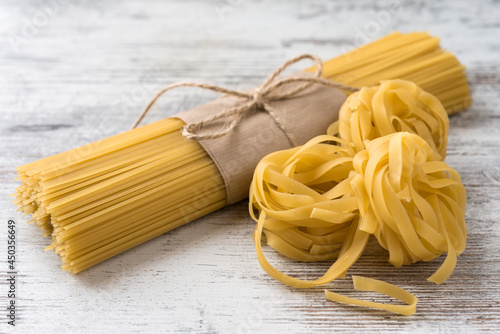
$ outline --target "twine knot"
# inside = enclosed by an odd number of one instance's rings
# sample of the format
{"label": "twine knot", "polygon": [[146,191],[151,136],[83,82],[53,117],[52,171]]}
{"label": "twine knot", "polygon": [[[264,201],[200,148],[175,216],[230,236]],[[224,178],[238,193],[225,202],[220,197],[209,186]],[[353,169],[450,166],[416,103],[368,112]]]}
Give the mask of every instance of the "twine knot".
{"label": "twine knot", "polygon": [[[204,120],[197,122],[188,124],[182,128],[182,133],[186,138],[196,140],[203,140],[219,138],[227,134],[236,127],[246,114],[256,109],[267,112],[285,134],[293,146],[297,146],[298,144],[293,135],[268,102],[291,98],[302,92],[314,84],[318,84],[338,88],[346,91],[353,92],[359,90],[358,88],[331,81],[327,79],[321,78],[322,70],[322,63],[321,59],[313,55],[304,54],[287,61],[268,77],[266,81],[249,93],[241,91],[227,89],[219,86],[201,83],[185,82],[178,82],[165,87],[160,91],[156,95],[144,110],[132,128],[137,127],[150,109],[155,103],[161,95],[170,90],[179,87],[197,87],[237,97],[241,99],[241,103],[233,107],[230,107]],[[280,79],[276,79],[287,67],[304,59],[309,59],[314,61],[316,65],[316,70],[313,77],[287,77]],[[202,132],[203,129],[219,119],[226,120],[221,127],[211,132],[207,131]],[[285,85],[298,82],[303,83],[295,86],[290,90],[279,93],[276,89]]]}
{"label": "twine knot", "polygon": [[253,101],[256,107],[261,109],[264,107],[262,90],[258,87],[254,90],[253,97]]}

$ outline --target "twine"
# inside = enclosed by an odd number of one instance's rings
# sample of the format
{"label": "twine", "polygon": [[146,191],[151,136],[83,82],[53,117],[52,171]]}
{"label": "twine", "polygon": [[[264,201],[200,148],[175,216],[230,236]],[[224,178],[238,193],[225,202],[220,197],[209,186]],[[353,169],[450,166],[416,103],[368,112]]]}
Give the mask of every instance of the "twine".
{"label": "twine", "polygon": [[[268,113],[285,134],[293,146],[297,146],[298,144],[293,135],[268,102],[287,99],[295,96],[309,87],[314,84],[320,84],[326,86],[334,87],[345,91],[354,92],[359,90],[358,88],[331,81],[327,79],[321,78],[322,68],[322,63],[321,59],[313,55],[305,54],[289,60],[282,64],[272,75],[267,78],[265,82],[256,88],[251,93],[228,89],[215,85],[201,83],[187,82],[180,82],[172,84],[160,90],[147,106],[142,113],[133,126],[133,128],[137,127],[161,95],[170,90],[180,87],[196,87],[228,95],[237,97],[242,99],[241,104],[224,110],[202,121],[187,124],[182,129],[182,133],[186,138],[199,141],[202,140],[219,138],[227,134],[235,128],[247,113],[257,108]],[[313,60],[316,64],[315,77],[286,77],[282,79],[276,80],[276,77],[284,71],[289,66],[304,59],[308,59]],[[210,133],[200,134],[201,130],[212,122],[221,119],[231,119],[218,129]],[[280,94],[276,92],[277,88],[294,82],[299,82],[304,83],[294,88]]]}

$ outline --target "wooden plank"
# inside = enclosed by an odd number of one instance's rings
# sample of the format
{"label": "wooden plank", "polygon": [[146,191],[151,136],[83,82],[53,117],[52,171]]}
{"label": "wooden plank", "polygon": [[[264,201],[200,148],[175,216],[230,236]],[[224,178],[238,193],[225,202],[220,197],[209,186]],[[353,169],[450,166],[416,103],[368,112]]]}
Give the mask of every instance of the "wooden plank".
{"label": "wooden plank", "polygon": [[[15,220],[18,234],[17,333],[71,332],[75,333],[194,332],[211,333],[361,331],[472,333],[485,330],[500,331],[500,235],[498,207],[500,203],[500,42],[500,3],[492,0],[475,4],[462,0],[399,2],[388,3],[380,1],[334,2],[315,0],[309,2],[220,0],[206,2],[198,0],[97,2],[83,1],[44,0],[19,3],[10,1],[0,2],[0,107],[0,175],[2,216],[0,270],[0,306],[4,311],[7,304],[6,261],[7,219]],[[296,290],[273,280],[258,265],[251,236],[254,226],[243,202],[217,212],[139,246],[76,276],[60,271],[57,256],[42,251],[47,243],[36,228],[26,224],[28,218],[17,213],[7,196],[15,191],[15,167],[128,129],[146,103],[161,86],[180,80],[207,81],[236,88],[245,88],[259,83],[266,75],[285,60],[302,53],[315,53],[327,59],[394,30],[428,30],[442,38],[442,43],[467,66],[475,105],[452,118],[447,162],[461,173],[468,192],[467,220],[469,232],[467,249],[459,259],[455,274],[440,287],[426,281],[441,262],[420,263],[395,270],[386,260],[386,253],[373,242],[350,272],[394,283],[415,293],[420,298],[416,316],[406,317],[336,304],[325,300],[322,288]],[[150,122],[214,98],[214,94],[187,89],[171,92],[147,118]],[[270,259],[278,268],[302,278],[316,278],[328,268],[328,263],[305,264],[293,262],[269,251]],[[334,282],[326,288],[375,301],[386,299],[375,294],[353,292],[350,279]],[[12,332],[1,311],[0,332]]]}

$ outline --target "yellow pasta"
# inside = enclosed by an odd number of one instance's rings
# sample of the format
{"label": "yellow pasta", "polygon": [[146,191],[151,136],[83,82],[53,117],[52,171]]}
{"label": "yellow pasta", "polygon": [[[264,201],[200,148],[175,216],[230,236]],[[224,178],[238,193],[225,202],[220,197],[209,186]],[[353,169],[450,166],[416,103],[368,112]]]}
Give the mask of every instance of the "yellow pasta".
{"label": "yellow pasta", "polygon": [[166,119],[77,149],[46,158],[18,168],[18,175],[23,183],[18,189],[16,203],[27,212],[32,213],[34,222],[48,235],[52,236],[51,248],[62,257],[63,269],[76,273],[165,232],[225,206],[225,191],[222,179],[217,168],[198,142],[188,141],[181,135],[180,130],[184,123],[175,119]]}
{"label": "yellow pasta", "polygon": [[462,253],[465,248],[466,234],[465,216],[466,193],[459,174],[440,159],[439,155],[418,135],[401,132],[375,139],[367,145],[367,149],[357,154],[353,159],[354,174],[351,184],[358,200],[361,218],[360,229],[375,235],[380,245],[389,251],[389,260],[395,267],[420,261],[430,261],[447,251],[447,257],[441,267],[429,280],[439,284],[445,281],[453,271],[456,261],[456,256]]}
{"label": "yellow pasta", "polygon": [[[465,250],[466,234],[465,216],[466,193],[458,173],[441,160],[445,157],[448,128],[448,118],[439,101],[413,84],[402,80],[386,81],[377,87],[365,88],[349,97],[341,108],[339,122],[330,127],[330,132],[340,132],[341,138],[325,135],[315,137],[303,146],[270,154],[261,160],[255,171],[250,191],[250,214],[257,223],[253,238],[256,246],[258,260],[266,272],[275,279],[290,286],[306,288],[325,284],[345,275],[347,271],[363,252],[370,235],[374,235],[380,245],[388,251],[390,263],[397,267],[421,261],[430,261],[446,252],[446,259],[429,280],[438,284],[444,282],[454,270],[457,256]],[[353,278],[355,287],[362,290],[377,291],[405,302],[407,306],[375,303],[349,298],[325,290],[326,296],[330,300],[362,306],[373,307],[407,315],[415,312],[416,297],[398,287],[386,283],[365,278]],[[265,258],[261,244],[262,232],[266,237],[268,245],[289,258],[300,261],[313,261],[336,260],[322,277],[311,281],[301,280],[279,272]]]}
{"label": "yellow pasta", "polygon": [[453,54],[442,49],[439,44],[439,38],[430,36],[426,33],[416,32],[405,34],[395,32],[364,46],[325,62],[323,76],[337,82],[359,87],[366,87],[373,86],[384,80],[401,79],[413,82],[425,91],[435,96],[442,103],[449,115],[464,109],[471,105],[470,89],[464,72],[465,68],[456,58]]}
{"label": "yellow pasta", "polygon": [[[60,255],[63,269],[73,273],[77,273],[139,244],[227,205],[225,187],[217,167],[198,142],[186,140],[180,133],[184,123],[174,118],[169,118],[65,152],[21,166],[16,170],[21,184],[18,188],[14,200],[21,211],[32,215],[32,220],[52,242],[48,248]],[[450,113],[466,108],[470,103],[469,89],[463,67],[453,55],[440,48],[438,39],[425,33],[394,33],[346,54],[325,62],[323,77],[343,83],[358,86],[379,84],[379,80],[400,78],[412,80],[440,99]],[[326,246],[322,236],[326,230],[331,232],[335,229],[322,223],[306,232],[305,238],[315,244],[314,250],[304,258],[331,258],[338,250],[338,243],[348,232],[354,212],[346,212],[338,215],[345,222],[337,227],[335,238]],[[343,147],[336,153],[326,150],[332,154],[342,155],[346,160],[334,168],[341,175],[347,175],[352,163],[353,148]],[[313,186],[319,189],[339,180],[337,176],[327,174]],[[331,208],[327,206],[313,211],[319,223]],[[306,196],[296,201],[317,201]],[[347,182],[334,191],[342,193]],[[351,198],[349,203],[354,209],[356,203]],[[305,255],[296,252],[297,259]],[[333,190],[328,196],[337,196]],[[269,241],[273,238],[269,230]]]}
{"label": "yellow pasta", "polygon": [[[466,198],[465,191],[458,173],[445,164],[437,153],[418,135],[402,132],[388,135],[369,142],[366,149],[348,158],[353,149],[330,144],[341,140],[327,135],[316,137],[301,147],[274,153],[267,156],[260,162],[255,172],[250,194],[250,211],[257,224],[254,237],[259,262],[266,272],[275,279],[290,286],[306,288],[328,283],[337,278],[344,277],[347,271],[363,252],[370,235],[374,235],[381,246],[389,251],[389,260],[395,267],[420,261],[429,261],[447,252],[447,257],[438,271],[428,279],[440,284],[450,276],[455,266],[456,258],[465,248],[466,230],[464,218]],[[301,280],[279,272],[265,259],[261,244],[261,233],[266,235],[268,244],[282,254],[296,260],[306,261],[336,260],[322,277],[312,281]],[[354,167],[351,171],[336,172],[344,165]],[[400,312],[396,305],[391,311],[406,314],[403,308]],[[376,307],[360,301],[359,305]],[[388,290],[396,293],[397,286]],[[259,217],[254,214],[255,209],[259,211]]]}
{"label": "yellow pasta", "polygon": [[367,141],[395,132],[404,131],[417,134],[424,139],[439,154],[443,160],[446,156],[446,150],[449,124],[447,113],[438,99],[429,93],[424,91],[414,83],[402,80],[391,80],[389,81],[382,81],[380,86],[372,87],[363,87],[360,91],[350,95],[342,106],[339,113],[339,120],[331,125],[327,132],[331,135],[338,134],[340,138],[353,143],[357,152],[363,150]]}
{"label": "yellow pasta", "polygon": [[348,297],[326,290],[325,291],[325,295],[327,299],[338,302],[353,305],[376,308],[404,315],[413,315],[416,311],[417,300],[416,296],[403,289],[382,281],[358,276],[352,276],[355,289],[365,291],[372,291],[381,293],[406,303],[408,305],[396,305],[365,301]]}

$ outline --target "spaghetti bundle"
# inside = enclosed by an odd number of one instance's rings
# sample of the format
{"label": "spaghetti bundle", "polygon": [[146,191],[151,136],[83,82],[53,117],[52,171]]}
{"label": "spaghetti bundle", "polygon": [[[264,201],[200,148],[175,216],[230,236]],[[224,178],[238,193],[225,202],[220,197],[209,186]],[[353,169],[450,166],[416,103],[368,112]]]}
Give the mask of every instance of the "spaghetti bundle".
{"label": "spaghetti bundle", "polygon": [[430,36],[426,33],[416,32],[405,34],[395,32],[364,46],[325,62],[323,76],[334,81],[358,87],[368,87],[377,85],[381,80],[401,79],[413,82],[425,91],[435,96],[442,104],[450,115],[469,107],[471,103],[470,90],[464,72],[465,68],[452,53],[446,51],[439,46],[439,38]]}
{"label": "spaghetti bundle", "polygon": [[[257,223],[254,235],[258,259],[265,271],[278,281],[296,287],[311,287],[328,283],[345,275],[363,252],[370,235],[374,235],[381,246],[389,251],[389,262],[397,267],[421,261],[430,261],[446,252],[446,260],[429,280],[438,284],[443,282],[453,273],[457,256],[465,249],[466,229],[464,217],[466,201],[465,189],[457,172],[444,163],[448,119],[437,99],[410,83],[398,80],[385,82],[381,86],[363,90],[350,96],[340,110],[340,124],[347,124],[340,133],[340,139],[330,135],[319,136],[300,147],[273,153],[265,157],[256,168],[250,192],[250,213]],[[266,235],[267,243],[281,254],[299,261],[336,260],[322,277],[312,281],[301,280],[279,272],[265,259],[261,244],[261,233]],[[327,299],[352,304],[379,308],[402,314],[415,313],[416,298],[406,291],[386,283],[354,276],[355,286],[362,290],[378,291],[406,302],[407,306],[373,303],[349,298],[327,291]],[[403,124],[409,129],[425,128],[423,137],[411,132],[399,132],[399,127],[387,127],[388,124]],[[389,88],[402,90],[395,94],[386,95]],[[377,121],[378,115],[388,110],[387,117]],[[401,109],[401,97],[405,97],[405,113]],[[422,124],[422,119],[433,126],[428,128]],[[396,116],[397,122],[386,122]],[[376,95],[382,96],[381,102]],[[428,135],[435,132],[439,135]]]}
{"label": "spaghetti bundle", "polygon": [[32,220],[43,232],[45,236],[52,236],[52,243],[47,249],[53,248],[63,261],[62,268],[73,273],[80,271],[176,227],[221,208],[225,205],[224,185],[217,169],[199,143],[185,140],[180,133],[183,122],[172,119],[167,119],[66,152],[28,164],[18,170],[19,178],[23,183],[18,189],[17,201],[25,211],[32,214]]}
{"label": "spaghetti bundle", "polygon": [[[18,178],[22,183],[17,190],[14,201],[21,211],[32,215],[32,220],[43,232],[44,236],[51,236],[52,242],[48,249],[52,249],[61,257],[63,269],[73,273],[77,273],[124,251],[186,223],[228,205],[227,192],[228,186],[224,181],[217,166],[199,142],[187,140],[181,133],[184,122],[174,117],[166,119],[62,153],[27,164],[17,168]],[[464,68],[454,56],[439,47],[439,38],[431,37],[426,33],[393,33],[379,40],[324,63],[322,76],[337,82],[359,87],[376,85],[382,80],[399,78],[411,80],[440,99],[449,114],[467,107],[471,102]]]}

